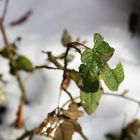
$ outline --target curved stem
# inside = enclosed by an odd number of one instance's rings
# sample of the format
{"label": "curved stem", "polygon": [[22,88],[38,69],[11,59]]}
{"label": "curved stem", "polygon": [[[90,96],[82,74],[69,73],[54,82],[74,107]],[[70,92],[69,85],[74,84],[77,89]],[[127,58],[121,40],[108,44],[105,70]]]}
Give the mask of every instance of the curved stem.
{"label": "curved stem", "polygon": [[112,96],[119,97],[130,101],[138,104],[139,105],[140,105],[140,101],[137,100],[130,97],[128,97],[122,94],[117,94],[109,93],[105,93],[102,95]]}

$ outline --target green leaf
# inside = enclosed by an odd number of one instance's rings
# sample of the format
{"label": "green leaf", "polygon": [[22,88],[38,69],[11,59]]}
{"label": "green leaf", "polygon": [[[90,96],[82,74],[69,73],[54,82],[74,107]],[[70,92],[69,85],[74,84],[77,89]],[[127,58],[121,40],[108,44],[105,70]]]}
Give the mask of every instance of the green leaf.
{"label": "green leaf", "polygon": [[33,66],[31,61],[26,57],[21,55],[22,56],[18,56],[18,58],[16,60],[16,68],[20,70],[28,71],[32,71],[33,70]]}
{"label": "green leaf", "polygon": [[100,45],[103,41],[103,38],[100,34],[96,33],[94,35],[94,48],[95,48]]}
{"label": "green leaf", "polygon": [[115,69],[111,69],[107,63],[104,63],[101,69],[101,75],[105,83],[109,89],[113,91],[117,91],[120,84],[124,79],[124,73],[123,68],[121,63],[118,64]]}
{"label": "green leaf", "polygon": [[110,47],[108,43],[104,42],[102,42],[99,46],[95,48],[95,50],[98,54],[100,58],[101,57],[103,60],[108,61],[112,56],[114,52],[114,48]]}
{"label": "green leaf", "polygon": [[94,112],[95,112],[98,106],[99,102],[100,99],[102,94],[102,90],[100,88],[97,92],[89,93],[87,93],[81,90],[80,92],[80,96],[82,107],[84,108],[85,112],[89,114],[90,115]]}
{"label": "green leaf", "polygon": [[81,60],[83,64],[80,65],[79,70],[81,76],[83,80],[83,85],[81,87],[82,90],[86,92],[96,92],[98,90],[99,86],[99,75],[98,77],[99,73],[99,69],[98,66],[96,62],[97,57],[95,51],[91,49],[87,49],[82,53]]}
{"label": "green leaf", "polygon": [[111,58],[114,53],[114,48],[110,47],[110,45],[102,39],[104,38],[100,36],[102,35],[97,34],[96,33],[94,37],[95,37],[94,41],[95,39],[95,47],[94,48],[97,53],[98,53],[99,57],[106,61],[107,61]]}
{"label": "green leaf", "polygon": [[69,34],[67,30],[64,30],[61,38],[62,45],[66,47],[68,43],[72,41],[71,35]]}
{"label": "green leaf", "polygon": [[82,86],[80,87],[83,91],[88,92],[95,92],[97,91],[99,87],[98,72],[97,73],[95,69],[94,66],[95,68],[94,62],[92,65],[88,65],[86,66],[83,64],[81,64],[80,69],[80,71],[79,71],[81,75],[82,79]]}
{"label": "green leaf", "polygon": [[118,63],[115,69],[113,69],[113,72],[117,80],[118,84],[120,84],[124,79],[124,73],[123,66],[120,62],[119,65]]}

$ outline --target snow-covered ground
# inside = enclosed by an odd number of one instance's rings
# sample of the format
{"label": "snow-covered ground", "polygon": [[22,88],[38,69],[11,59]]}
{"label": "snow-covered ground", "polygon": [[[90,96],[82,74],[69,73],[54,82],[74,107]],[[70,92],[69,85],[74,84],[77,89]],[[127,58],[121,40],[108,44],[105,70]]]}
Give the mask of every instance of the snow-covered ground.
{"label": "snow-covered ground", "polygon": [[[139,75],[140,66],[139,62],[140,56],[139,37],[132,38],[132,37],[128,30],[128,16],[133,6],[133,0],[67,0],[19,0],[10,0],[9,10],[6,19],[6,26],[10,21],[19,17],[28,10],[33,9],[33,14],[26,24],[17,27],[11,28],[7,26],[7,31],[10,41],[13,41],[17,36],[21,36],[23,38],[20,46],[20,52],[27,55],[34,63],[36,65],[42,64],[45,62],[46,56],[40,52],[43,50],[55,52],[53,54],[58,54],[65,50],[61,47],[60,36],[64,28],[68,29],[74,37],[81,36],[81,39],[88,40],[89,47],[92,47],[93,33],[96,32],[101,33],[108,42],[117,50],[110,63],[113,67],[117,62],[122,61],[125,71],[125,80],[120,87],[119,92],[123,92],[125,89],[129,89],[128,96],[138,99],[140,99],[139,89],[140,73]],[[26,82],[29,100],[31,101],[31,104],[25,107],[24,111],[25,125],[28,129],[31,129],[39,124],[46,117],[47,113],[53,110],[57,105],[59,85],[62,77],[62,72],[43,70],[41,72],[37,72],[33,75],[27,77]],[[104,134],[111,132],[118,132],[122,126],[125,117],[127,114],[126,120],[127,122],[132,120],[135,114],[137,108],[136,104],[115,97],[103,96],[100,102],[100,104],[96,112],[91,116],[86,115],[80,119],[81,124],[83,127],[84,132],[90,140],[105,140]],[[7,87],[6,91],[7,95],[8,108],[13,111],[9,111],[5,120],[5,124],[7,125],[15,119],[15,114],[17,110],[16,106],[19,100],[19,91],[16,85],[12,83],[14,79],[10,79],[11,83]],[[17,134],[17,131],[3,127],[0,128],[0,140],[15,140],[11,135]],[[4,65],[8,62],[0,63],[0,71],[6,72],[7,70]],[[78,89],[72,84],[71,89],[74,95],[78,95]],[[78,60],[77,58],[71,66],[72,67],[78,66]],[[80,140],[79,135],[75,135],[74,140]],[[0,0],[0,12],[2,9],[2,3]],[[40,136],[39,138],[34,138],[34,140],[41,140]],[[4,135],[8,132],[9,136]],[[66,97],[60,99],[63,101]]]}

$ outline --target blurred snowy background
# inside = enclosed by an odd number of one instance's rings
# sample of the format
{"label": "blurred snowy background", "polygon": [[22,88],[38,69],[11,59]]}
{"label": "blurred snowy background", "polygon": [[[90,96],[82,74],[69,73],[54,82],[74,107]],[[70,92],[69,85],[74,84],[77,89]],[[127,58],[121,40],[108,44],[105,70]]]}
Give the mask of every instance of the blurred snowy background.
{"label": "blurred snowy background", "polygon": [[[127,89],[129,90],[128,96],[140,100],[139,88],[140,74],[139,72],[140,68],[139,58],[140,60],[140,44],[139,35],[132,36],[128,29],[128,23],[129,15],[135,8],[137,1],[133,0],[60,0],[10,0],[8,11],[5,24],[7,28],[8,37],[11,42],[18,36],[22,36],[22,41],[20,44],[20,52],[26,55],[33,61],[34,65],[39,65],[44,63],[46,59],[46,55],[41,53],[42,50],[51,51],[55,54],[59,54],[64,50],[61,46],[60,38],[62,32],[65,28],[69,30],[73,37],[80,36],[82,40],[87,40],[89,47],[92,47],[93,39],[93,33],[97,32],[103,35],[106,40],[117,50],[110,63],[113,66],[120,61],[123,63],[126,75],[125,80],[119,88],[120,93]],[[39,125],[46,116],[48,112],[52,111],[57,105],[58,101],[58,94],[60,83],[62,76],[62,72],[43,70],[29,76],[27,74],[25,79],[27,88],[29,104],[25,106],[24,113],[25,127],[29,130]],[[106,140],[104,135],[109,132],[119,132],[122,127],[125,118],[127,123],[133,119],[137,108],[136,104],[119,98],[103,96],[100,102],[100,104],[96,112],[91,116],[86,115],[80,119],[84,132],[90,140]],[[8,111],[4,118],[3,123],[0,127],[0,140],[14,140],[15,135],[22,133],[15,130],[11,130],[6,126],[15,120],[17,109],[16,105],[18,105],[20,96],[18,88],[14,83],[14,79],[9,77],[7,73],[8,71],[7,67],[5,67],[6,61],[0,61],[0,72],[7,74],[7,79],[11,81],[7,86],[5,93],[6,93],[7,100],[5,104],[8,109]],[[25,24],[12,28],[8,26],[9,22],[18,18],[30,9],[33,10],[33,14]],[[80,93],[73,83],[70,88],[75,96]],[[77,58],[69,67],[76,67],[79,63]],[[75,134],[73,140],[81,140],[78,134]],[[36,137],[34,140],[46,140],[47,138]],[[0,1],[0,13],[3,8],[3,1]],[[68,98],[64,96],[61,100],[62,102]],[[0,42],[2,44],[1,37]]]}

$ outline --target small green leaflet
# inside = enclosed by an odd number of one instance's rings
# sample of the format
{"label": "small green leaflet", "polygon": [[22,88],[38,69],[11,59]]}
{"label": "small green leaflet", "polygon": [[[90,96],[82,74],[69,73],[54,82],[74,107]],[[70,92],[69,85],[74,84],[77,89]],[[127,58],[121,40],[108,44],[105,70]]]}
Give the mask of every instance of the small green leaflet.
{"label": "small green leaflet", "polygon": [[22,55],[18,56],[14,61],[13,59],[10,63],[9,61],[10,71],[10,72],[13,76],[14,74],[15,76],[16,70],[21,70],[29,72],[34,70],[32,63],[28,58]]}
{"label": "small green leaflet", "polygon": [[67,30],[64,30],[62,35],[61,40],[63,46],[66,47],[68,43],[72,41],[71,35],[69,34]]}
{"label": "small green leaflet", "polygon": [[16,62],[17,68],[17,69],[27,71],[32,71],[33,70],[33,66],[31,61],[26,57],[21,55],[22,56],[18,56],[18,57],[15,62]]}

